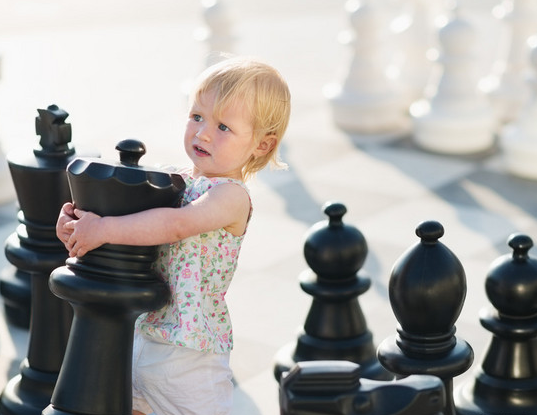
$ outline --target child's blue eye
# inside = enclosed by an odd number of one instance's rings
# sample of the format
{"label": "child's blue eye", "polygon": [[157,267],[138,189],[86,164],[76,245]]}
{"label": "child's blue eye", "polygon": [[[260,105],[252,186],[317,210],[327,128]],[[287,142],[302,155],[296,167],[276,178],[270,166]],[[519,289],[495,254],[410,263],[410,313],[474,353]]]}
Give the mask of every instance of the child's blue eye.
{"label": "child's blue eye", "polygon": [[227,127],[227,126],[223,124],[219,124],[218,128],[222,131],[227,132],[231,130]]}
{"label": "child's blue eye", "polygon": [[199,115],[197,114],[193,114],[192,117],[194,121],[198,122],[202,121],[203,118]]}

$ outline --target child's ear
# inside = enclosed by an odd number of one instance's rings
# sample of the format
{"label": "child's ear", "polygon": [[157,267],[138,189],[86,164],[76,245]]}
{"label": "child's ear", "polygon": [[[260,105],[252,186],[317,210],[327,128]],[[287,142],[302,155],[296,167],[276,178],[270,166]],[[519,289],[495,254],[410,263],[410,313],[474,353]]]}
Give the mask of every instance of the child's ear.
{"label": "child's ear", "polygon": [[265,155],[271,151],[272,150],[273,150],[277,143],[277,138],[275,134],[266,134],[260,142],[257,147],[254,151],[255,156],[257,157]]}

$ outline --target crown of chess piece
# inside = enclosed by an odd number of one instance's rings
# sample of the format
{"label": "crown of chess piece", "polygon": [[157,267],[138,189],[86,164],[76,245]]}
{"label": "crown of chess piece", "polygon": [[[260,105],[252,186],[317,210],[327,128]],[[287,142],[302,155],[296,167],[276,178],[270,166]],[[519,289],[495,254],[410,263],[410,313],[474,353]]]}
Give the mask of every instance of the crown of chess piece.
{"label": "crown of chess piece", "polygon": [[424,221],[417,226],[416,235],[421,239],[400,256],[393,266],[389,286],[390,303],[398,323],[397,334],[384,340],[378,347],[378,357],[382,365],[388,370],[400,376],[406,376],[414,374],[428,374],[438,376],[444,383],[446,394],[446,403],[442,413],[448,415],[455,415],[453,399],[453,378],[469,369],[473,361],[473,351],[469,344],[455,336],[455,323],[461,312],[466,294],[466,276],[462,265],[454,253],[439,240],[444,234],[444,227],[438,221]]}
{"label": "crown of chess piece", "polygon": [[465,415],[517,415],[537,413],[537,259],[530,257],[528,252],[533,245],[532,239],[525,234],[511,234],[507,242],[514,252],[499,257],[491,264],[485,283],[486,294],[492,305],[483,309],[480,314],[481,325],[492,334],[492,338],[483,357],[481,366],[476,370],[474,378],[464,384],[456,391],[455,400],[459,413]]}
{"label": "crown of chess piece", "polygon": [[367,291],[370,286],[370,279],[359,272],[365,261],[368,250],[366,241],[362,233],[353,226],[344,224],[342,219],[347,210],[342,203],[329,202],[324,207],[324,213],[330,218],[312,226],[306,238],[304,246],[304,256],[311,269],[303,272],[300,276],[301,289],[313,297],[312,304],[305,321],[303,329],[296,343],[291,343],[283,347],[276,356],[275,377],[279,380],[282,373],[289,370],[296,362],[316,360],[345,360],[361,364],[361,377],[376,379],[390,379],[394,376],[386,371],[378,362],[371,332],[368,327],[357,297]]}

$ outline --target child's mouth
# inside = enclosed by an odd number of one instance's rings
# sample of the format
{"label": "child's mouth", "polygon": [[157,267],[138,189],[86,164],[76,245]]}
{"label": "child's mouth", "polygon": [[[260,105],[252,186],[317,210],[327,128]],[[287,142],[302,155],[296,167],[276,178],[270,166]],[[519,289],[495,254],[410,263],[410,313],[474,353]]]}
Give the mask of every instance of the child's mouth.
{"label": "child's mouth", "polygon": [[194,146],[194,150],[198,153],[202,153],[200,154],[209,156],[211,154],[202,148],[198,146]]}

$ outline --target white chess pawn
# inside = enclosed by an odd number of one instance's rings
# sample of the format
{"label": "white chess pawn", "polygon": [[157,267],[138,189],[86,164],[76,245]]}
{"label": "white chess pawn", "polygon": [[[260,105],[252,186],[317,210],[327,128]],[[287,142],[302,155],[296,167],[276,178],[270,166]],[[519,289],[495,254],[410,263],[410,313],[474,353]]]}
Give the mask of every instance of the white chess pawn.
{"label": "white chess pawn", "polygon": [[15,191],[11,176],[8,165],[6,157],[3,151],[0,148],[0,204],[3,204],[15,201],[16,199]]}
{"label": "white chess pawn", "polygon": [[221,54],[232,53],[234,48],[234,36],[232,32],[233,20],[226,5],[220,0],[202,0],[201,2],[203,9],[203,15],[206,25],[197,30],[195,36],[197,40],[207,44],[208,54],[206,60],[206,66],[213,64],[222,59]]}
{"label": "white chess pawn", "polygon": [[[226,54],[233,54],[235,38],[232,32],[233,20],[231,14],[225,4],[220,0],[201,0],[203,18],[206,24],[195,29],[194,36],[195,41],[202,43],[206,45],[206,49],[204,65],[204,69],[226,58]],[[184,95],[188,96],[191,92],[194,82],[194,78],[188,78],[181,83],[181,89]]]}
{"label": "white chess pawn", "polygon": [[406,101],[408,105],[417,100],[422,98],[430,75],[432,63],[427,57],[428,52],[435,44],[434,12],[436,11],[432,0],[407,0],[407,9],[390,24],[391,28],[397,41],[394,47],[395,67],[398,72],[397,79],[407,96]]}
{"label": "white chess pawn", "polygon": [[328,85],[324,91],[326,97],[330,100],[334,121],[337,126],[349,132],[365,134],[384,134],[391,135],[408,134],[410,123],[402,93],[394,81],[388,78],[386,73],[387,65],[386,46],[387,22],[383,14],[382,6],[369,2],[351,2],[346,3],[350,13],[351,25],[354,32],[352,61],[343,83]]}
{"label": "white chess pawn", "polygon": [[439,30],[439,38],[441,54],[439,61],[442,70],[437,89],[432,97],[414,103],[410,110],[413,120],[414,132],[413,136],[416,143],[423,148],[434,152],[450,154],[468,154],[482,152],[493,146],[496,126],[493,109],[484,93],[477,88],[481,77],[479,62],[475,52],[476,34],[471,25],[460,17],[456,11],[455,17]]}
{"label": "white chess pawn", "polygon": [[510,9],[508,8],[502,19],[506,25],[506,30],[509,37],[507,48],[506,57],[496,64],[501,69],[496,81],[497,85],[490,91],[490,96],[496,111],[496,115],[500,122],[505,123],[512,121],[517,117],[520,111],[530,97],[526,82],[526,78],[531,70],[528,57],[527,48],[528,39],[537,32],[537,2],[533,0],[512,0]]}
{"label": "white chess pawn", "polygon": [[500,146],[503,152],[503,156],[506,170],[515,175],[531,179],[537,179],[537,47],[532,47],[530,57],[534,73],[530,81],[533,95],[530,101],[522,111],[518,119],[506,125],[503,130],[500,136]]}

